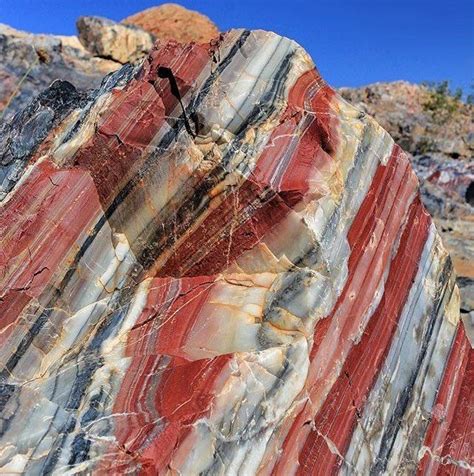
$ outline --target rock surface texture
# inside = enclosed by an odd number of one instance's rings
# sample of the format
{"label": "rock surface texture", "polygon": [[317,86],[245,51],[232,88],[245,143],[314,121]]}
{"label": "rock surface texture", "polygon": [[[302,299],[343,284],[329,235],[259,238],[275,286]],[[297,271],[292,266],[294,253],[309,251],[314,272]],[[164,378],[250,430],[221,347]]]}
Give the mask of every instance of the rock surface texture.
{"label": "rock surface texture", "polygon": [[150,51],[155,40],[154,36],[138,27],[131,25],[126,25],[114,22],[105,18],[85,16],[79,18],[77,22],[78,36],[79,40],[83,46],[95,56],[111,59],[121,63],[134,62],[141,58]]}
{"label": "rock surface texture", "polygon": [[461,291],[461,311],[474,322],[474,110],[474,105],[458,101],[451,104],[456,107],[451,112],[441,104],[434,108],[430,104],[431,92],[426,87],[403,82],[380,83],[360,88],[344,88],[340,91],[343,96],[362,110],[372,115],[408,153],[421,184],[422,199],[426,208],[434,218],[443,240],[451,255]]}
{"label": "rock surface texture", "polygon": [[175,40],[184,43],[192,42],[201,43],[207,43],[216,37],[220,33],[215,24],[207,17],[197,12],[189,10],[179,5],[170,3],[148,9],[131,16],[123,20],[123,23],[135,25],[151,33],[162,40]]}
{"label": "rock surface texture", "polygon": [[208,43],[220,33],[218,29],[206,16],[174,4],[166,4],[137,13],[120,23],[105,18],[86,16],[80,17],[77,22],[78,36],[63,36],[32,34],[16,30],[6,25],[0,24],[0,125],[27,106],[29,102],[54,81],[59,80],[71,82],[77,89],[82,91],[98,87],[105,75],[118,69],[123,63],[139,61],[152,47],[155,39],[202,43]]}
{"label": "rock surface texture", "polygon": [[[372,118],[345,102],[321,78],[307,54],[294,42],[269,32],[234,30],[209,46],[160,42],[140,66],[127,65],[104,79],[100,88],[84,96],[57,82],[3,134],[6,184],[0,210],[1,415],[0,468],[3,473],[50,474],[307,474],[434,474],[438,471],[467,475],[474,467],[472,442],[474,354],[466,334],[471,330],[459,318],[459,298],[449,257],[419,196],[417,179],[404,152]],[[25,132],[30,117],[44,114],[48,123]]]}
{"label": "rock surface texture", "polygon": [[95,57],[82,46],[77,37],[70,36],[36,35],[16,30],[0,23],[0,124],[7,122],[18,112],[25,108],[32,99],[36,97],[54,81],[59,79],[73,83],[76,88],[83,90],[98,87],[105,75],[117,69],[122,64],[106,59]]}

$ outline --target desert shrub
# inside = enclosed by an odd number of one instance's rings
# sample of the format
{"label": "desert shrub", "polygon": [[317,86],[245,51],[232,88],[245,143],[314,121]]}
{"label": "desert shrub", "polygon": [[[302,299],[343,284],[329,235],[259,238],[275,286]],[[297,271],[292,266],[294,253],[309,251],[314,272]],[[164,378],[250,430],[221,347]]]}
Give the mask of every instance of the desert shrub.
{"label": "desert shrub", "polygon": [[428,137],[421,137],[417,142],[415,146],[415,151],[413,152],[417,155],[423,155],[428,154],[436,150],[436,146],[435,142],[432,138]]}
{"label": "desert shrub", "polygon": [[454,91],[450,89],[449,81],[445,80],[440,82],[433,82],[425,83],[428,93],[425,101],[423,105],[424,110],[432,115],[434,120],[439,123],[443,123],[447,120],[451,119],[454,114],[458,111],[461,105],[461,100],[463,93],[461,88],[458,88]]}
{"label": "desert shrub", "polygon": [[472,105],[474,105],[474,83],[472,83],[470,87],[471,93],[467,95],[466,99],[466,103]]}

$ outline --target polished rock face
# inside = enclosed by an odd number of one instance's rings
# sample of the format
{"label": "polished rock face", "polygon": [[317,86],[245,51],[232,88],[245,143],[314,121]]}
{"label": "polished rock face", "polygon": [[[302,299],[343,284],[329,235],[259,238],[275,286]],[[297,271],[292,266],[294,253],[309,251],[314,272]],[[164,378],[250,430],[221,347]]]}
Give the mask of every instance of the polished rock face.
{"label": "polished rock face", "polygon": [[[45,133],[38,120],[30,127],[31,146],[26,152],[16,140],[25,123],[13,123],[2,139],[11,162],[0,164],[4,180],[0,217],[1,400],[0,468],[4,473],[49,474],[295,474],[413,474],[418,470],[431,475],[441,468],[459,472],[472,470],[474,353],[467,337],[472,329],[459,319],[459,298],[451,261],[418,194],[418,183],[405,154],[376,122],[344,101],[321,78],[307,54],[295,43],[270,32],[230,31],[210,47],[159,43],[141,66],[126,66],[106,78],[99,89],[68,103],[48,101],[51,119]],[[42,104],[30,112],[37,118]]]}

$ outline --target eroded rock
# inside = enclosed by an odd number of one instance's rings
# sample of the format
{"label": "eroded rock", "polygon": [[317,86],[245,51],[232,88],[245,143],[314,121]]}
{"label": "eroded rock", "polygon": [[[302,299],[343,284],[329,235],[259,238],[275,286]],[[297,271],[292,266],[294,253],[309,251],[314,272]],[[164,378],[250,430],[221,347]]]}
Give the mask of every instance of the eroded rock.
{"label": "eroded rock", "polygon": [[121,65],[116,62],[95,57],[87,52],[75,36],[36,35],[16,30],[0,23],[0,123],[7,122],[18,112],[22,110],[47,87],[56,80],[67,81],[80,91],[98,87],[106,74],[117,69]]}
{"label": "eroded rock", "polygon": [[151,34],[138,27],[131,25],[125,25],[100,17],[83,16],[77,20],[78,37],[83,46],[95,56],[113,60],[121,63],[134,62],[141,58],[152,49],[155,38]]}
{"label": "eroded rock", "polygon": [[28,474],[100,473],[191,474],[328,474],[338,471],[351,474],[435,474],[438,468],[473,469],[471,432],[474,353],[469,342],[470,322],[459,320],[459,298],[451,261],[421,200],[409,158],[374,119],[345,102],[321,77],[307,53],[294,42],[270,32],[233,30],[211,45],[159,43],[143,64],[123,66],[82,102],[74,102],[42,131],[21,155],[21,164],[0,207],[0,290],[0,370],[3,431],[0,436],[0,470]]}
{"label": "eroded rock", "polygon": [[185,8],[176,4],[169,3],[147,9],[123,20],[124,23],[138,26],[151,33],[162,40],[174,40],[184,43],[188,43],[193,41],[197,43],[207,43],[217,36],[219,31],[215,24],[207,17],[197,12]]}

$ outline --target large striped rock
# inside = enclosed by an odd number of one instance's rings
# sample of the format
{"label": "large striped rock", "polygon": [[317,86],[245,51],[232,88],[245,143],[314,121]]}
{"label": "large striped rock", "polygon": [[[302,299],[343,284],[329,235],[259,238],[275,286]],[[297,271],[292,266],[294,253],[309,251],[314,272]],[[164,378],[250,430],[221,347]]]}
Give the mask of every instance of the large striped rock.
{"label": "large striped rock", "polygon": [[126,66],[105,79],[99,90],[75,103],[52,102],[53,118],[46,133],[44,122],[12,123],[3,142],[7,156],[27,143],[29,150],[1,164],[5,187],[0,212],[1,253],[0,348],[0,471],[11,474],[310,474],[434,474],[437,470],[460,474],[472,470],[474,355],[459,317],[458,295],[450,259],[420,201],[417,181],[404,153],[375,121],[344,102],[321,78],[307,54],[295,42],[264,31],[231,31],[210,47],[159,43],[140,67]]}

